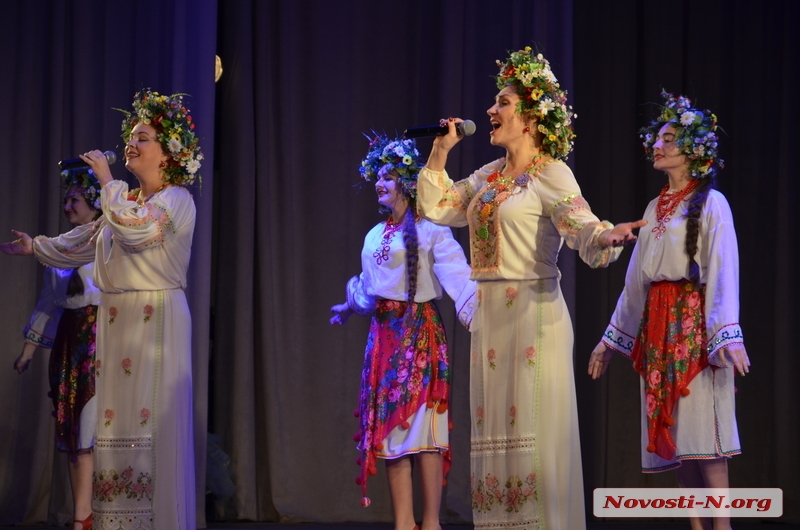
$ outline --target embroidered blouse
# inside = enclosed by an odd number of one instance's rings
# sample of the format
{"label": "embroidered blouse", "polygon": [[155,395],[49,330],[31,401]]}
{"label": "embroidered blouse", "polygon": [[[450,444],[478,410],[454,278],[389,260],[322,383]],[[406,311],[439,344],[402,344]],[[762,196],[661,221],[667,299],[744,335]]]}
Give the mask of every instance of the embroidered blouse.
{"label": "embroidered blouse", "polygon": [[[630,355],[642,316],[650,283],[661,281],[677,281],[688,278],[688,257],[685,252],[686,222],[685,216],[688,203],[685,199],[669,221],[661,238],[657,240],[653,228],[657,227],[656,214],[657,198],[646,207],[644,217],[649,224],[641,229],[628,267],[624,289],[618,301],[614,314],[602,340],[607,346],[625,355]],[[707,332],[709,360],[714,365],[713,355],[721,348],[731,344],[743,343],[743,336],[739,321],[738,247],[730,207],[724,196],[716,190],[710,191],[700,217],[700,228],[695,259],[700,267],[700,282],[706,286],[705,298],[706,302],[705,313]]]}
{"label": "embroidered blouse", "polygon": [[[415,302],[423,302],[442,298],[443,290],[456,302],[456,309],[462,322],[467,326],[471,318],[471,309],[467,316],[462,313],[470,306],[475,284],[469,281],[470,270],[460,244],[453,238],[450,228],[439,226],[421,218],[416,224],[419,248],[419,261]],[[362,273],[348,281],[347,292],[348,306],[358,314],[367,315],[373,313],[377,299],[407,301],[406,254],[402,230],[398,230],[390,237],[385,236],[386,222],[382,222],[370,230],[366,236],[361,256]],[[389,249],[383,250],[388,245]]]}
{"label": "embroidered blouse", "polygon": [[169,186],[156,193],[150,201],[142,205],[129,198],[128,184],[123,181],[115,180],[104,186],[101,192],[103,215],[95,223],[79,226],[64,234],[53,238],[39,236],[34,239],[34,251],[38,260],[46,265],[65,268],[95,261],[94,282],[102,292],[113,293],[141,290],[184,289],[186,285],[186,271],[191,251],[192,233],[195,222],[195,205],[189,191],[179,186]]}
{"label": "embroidered blouse", "polygon": [[563,242],[579,252],[581,259],[594,268],[606,266],[618,258],[622,248],[599,247],[596,241],[602,232],[614,226],[607,221],[600,221],[591,211],[569,167],[562,162],[547,158],[531,170],[530,178],[518,178],[503,184],[497,181],[489,181],[491,175],[503,167],[505,159],[501,158],[480,168],[467,178],[454,183],[445,171],[437,172],[423,167],[418,180],[418,209],[423,216],[437,223],[453,226],[469,226],[472,274],[473,280],[529,280],[560,277],[556,261]]}

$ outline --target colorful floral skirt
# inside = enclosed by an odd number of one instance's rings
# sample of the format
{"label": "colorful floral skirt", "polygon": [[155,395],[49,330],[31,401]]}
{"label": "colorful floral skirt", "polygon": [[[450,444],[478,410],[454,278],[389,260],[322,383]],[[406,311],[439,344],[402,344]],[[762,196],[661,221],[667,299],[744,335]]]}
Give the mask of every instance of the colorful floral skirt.
{"label": "colorful floral skirt", "polygon": [[[95,418],[81,418],[85,406],[95,394],[95,369],[96,331],[97,306],[91,305],[83,308],[64,310],[60,319],[49,361],[50,396],[53,402],[56,425],[55,445],[59,451],[69,453],[73,458],[77,455],[91,452],[94,444]],[[80,432],[89,428],[91,432]]]}
{"label": "colorful floral skirt", "polygon": [[647,452],[655,453],[663,459],[670,460],[675,456],[676,445],[670,430],[675,423],[674,413],[679,397],[690,395],[689,384],[703,369],[709,366],[706,349],[705,302],[705,286],[697,288],[689,281],[684,280],[676,282],[664,281],[651,284],[648,294],[640,330],[632,351],[634,367],[644,380],[648,435]]}
{"label": "colorful floral skirt", "polygon": [[[436,416],[449,413],[450,371],[447,343],[439,312],[433,302],[411,303],[380,299],[372,319],[365,353],[360,394],[360,429],[356,437],[359,443],[361,472],[357,482],[361,485],[364,496],[362,504],[367,505],[366,489],[367,477],[377,473],[376,462],[379,457],[392,458],[386,455],[386,439],[394,429],[408,430],[412,427],[409,422],[418,412],[435,411]],[[450,457],[449,451],[443,451],[445,475],[449,469]],[[421,447],[407,452],[425,450],[440,450],[435,447]],[[409,310],[413,312],[408,321],[405,313]]]}

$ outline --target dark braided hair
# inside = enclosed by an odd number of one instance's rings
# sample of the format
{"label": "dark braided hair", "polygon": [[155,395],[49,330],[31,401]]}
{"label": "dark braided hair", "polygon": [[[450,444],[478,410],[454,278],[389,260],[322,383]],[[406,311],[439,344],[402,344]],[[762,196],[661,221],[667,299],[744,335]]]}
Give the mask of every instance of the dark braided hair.
{"label": "dark braided hair", "polygon": [[409,304],[413,303],[416,294],[419,259],[419,246],[418,235],[416,225],[415,206],[414,201],[409,200],[409,206],[405,214],[403,229],[403,240],[406,250],[406,264],[408,288],[407,293]]}
{"label": "dark braided hair", "polygon": [[685,245],[685,251],[689,259],[689,279],[697,289],[700,284],[700,268],[695,258],[697,250],[697,244],[700,227],[700,215],[709,193],[714,188],[716,176],[712,175],[699,179],[696,187],[689,201],[688,208],[685,218],[687,222]]}

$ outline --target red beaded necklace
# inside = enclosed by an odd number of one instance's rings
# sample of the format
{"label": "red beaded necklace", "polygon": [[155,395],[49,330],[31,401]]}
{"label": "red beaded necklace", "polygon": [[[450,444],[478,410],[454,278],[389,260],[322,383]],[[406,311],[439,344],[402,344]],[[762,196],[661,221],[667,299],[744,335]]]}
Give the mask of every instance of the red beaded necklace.
{"label": "red beaded necklace", "polygon": [[668,193],[670,186],[666,184],[659,194],[656,211],[656,218],[658,225],[651,230],[657,235],[655,237],[658,241],[666,230],[666,223],[669,223],[678,206],[685,198],[689,194],[695,189],[698,183],[698,179],[693,179],[681,190],[674,193]]}

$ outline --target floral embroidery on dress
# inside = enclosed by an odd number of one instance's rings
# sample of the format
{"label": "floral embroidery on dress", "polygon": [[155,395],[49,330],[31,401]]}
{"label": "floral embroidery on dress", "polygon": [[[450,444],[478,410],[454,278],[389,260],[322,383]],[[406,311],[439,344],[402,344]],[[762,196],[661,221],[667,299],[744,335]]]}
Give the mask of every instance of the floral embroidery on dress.
{"label": "floral embroidery on dress", "polygon": [[141,500],[145,499],[152,500],[153,490],[152,478],[149,473],[141,472],[135,482],[133,482],[133,469],[129,465],[120,475],[114,470],[103,470],[93,473],[93,495],[94,499],[102,502],[113,502],[117,496],[123,496],[128,499]]}
{"label": "floral embroidery on dress", "polygon": [[510,424],[512,427],[515,426],[517,409],[513,404],[510,408],[509,413],[511,419]]}
{"label": "floral embroidery on dress", "polygon": [[534,346],[529,346],[529,347],[525,349],[525,357],[528,363],[528,365],[532,367],[535,366],[536,350]]}
{"label": "floral embroidery on dress", "polygon": [[104,423],[105,427],[109,427],[111,425],[113,418],[114,420],[115,415],[114,411],[111,409],[106,409],[104,415],[105,419]]}
{"label": "floral embroidery on dress", "polygon": [[512,306],[514,301],[518,294],[516,289],[512,287],[508,287],[506,290],[506,299],[507,297],[506,305],[509,309]]}
{"label": "floral embroidery on dress", "polygon": [[118,309],[113,306],[109,308],[109,316],[110,314],[109,324],[113,324],[117,315],[118,315]]}
{"label": "floral embroidery on dress", "polygon": [[477,426],[481,426],[483,422],[484,416],[485,413],[484,408],[480,406],[476,408],[476,413],[477,423],[476,421]]}
{"label": "floral embroidery on dress", "polygon": [[149,304],[144,306],[143,311],[144,315],[144,322],[149,322],[150,319],[154,312],[154,308],[150,305]]}
{"label": "floral embroidery on dress", "polygon": [[95,368],[95,378],[99,378],[100,376],[100,371],[102,363],[102,361],[100,360],[95,360],[94,366]]}
{"label": "floral embroidery on dress", "polygon": [[500,248],[500,206],[510,197],[515,195],[529,184],[541,171],[545,167],[556,160],[542,155],[537,155],[522,174],[514,177],[501,177],[506,162],[501,158],[501,168],[487,177],[485,186],[478,192],[470,203],[467,211],[470,227],[471,262],[473,271],[492,271],[497,269],[501,263]]}
{"label": "floral embroidery on dress", "polygon": [[130,358],[126,358],[121,361],[121,365],[124,371],[126,376],[131,376],[132,374],[131,370],[132,364],[132,362]]}
{"label": "floral embroidery on dress", "polygon": [[495,368],[496,370],[496,362],[495,364],[496,356],[496,352],[494,349],[490,349],[487,353],[487,359],[489,363],[490,368],[494,370]]}
{"label": "floral embroidery on dress", "polygon": [[145,408],[142,408],[140,412],[140,416],[142,419],[141,423],[140,421],[141,426],[145,426],[146,425],[151,414],[149,409]]}
{"label": "floral embroidery on dress", "polygon": [[491,511],[495,505],[509,513],[518,512],[529,499],[538,500],[536,477],[535,473],[530,473],[523,482],[516,474],[508,478],[503,487],[497,477],[491,474],[487,475],[485,481],[478,481],[476,487],[474,474],[471,478],[471,486],[472,508],[481,514]]}

